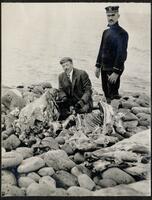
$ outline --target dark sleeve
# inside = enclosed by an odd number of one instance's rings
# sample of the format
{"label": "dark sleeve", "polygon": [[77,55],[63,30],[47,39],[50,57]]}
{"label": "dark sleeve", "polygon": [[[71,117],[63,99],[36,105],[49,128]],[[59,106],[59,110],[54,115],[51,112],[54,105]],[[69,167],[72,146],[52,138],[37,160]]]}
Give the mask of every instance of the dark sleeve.
{"label": "dark sleeve", "polygon": [[60,74],[58,79],[59,81],[59,99],[63,99],[61,98],[66,97],[66,93],[64,91],[62,80],[62,74]]}
{"label": "dark sleeve", "polygon": [[129,37],[127,32],[122,32],[124,33],[121,33],[117,41],[117,47],[116,58],[114,64],[113,71],[119,74],[120,73],[123,71],[124,63],[127,57],[127,51],[128,43],[128,39]]}
{"label": "dark sleeve", "polygon": [[89,101],[92,94],[92,85],[88,75],[85,71],[84,70],[82,74],[81,78],[82,76],[82,81],[84,93],[81,99],[86,103],[88,103],[88,101]]}
{"label": "dark sleeve", "polygon": [[102,37],[100,46],[97,58],[95,66],[98,68],[101,68],[102,58],[102,49],[103,45],[104,35],[105,31],[104,30]]}

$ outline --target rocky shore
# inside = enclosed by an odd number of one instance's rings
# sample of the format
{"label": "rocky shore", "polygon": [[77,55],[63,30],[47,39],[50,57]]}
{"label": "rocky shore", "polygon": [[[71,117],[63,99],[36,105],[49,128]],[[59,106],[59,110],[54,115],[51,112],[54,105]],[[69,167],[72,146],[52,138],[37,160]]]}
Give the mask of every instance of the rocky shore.
{"label": "rocky shore", "polygon": [[2,87],[1,113],[2,129],[1,135],[2,139],[2,159],[1,163],[2,171],[2,186],[1,190],[2,196],[150,196],[150,169],[151,163],[150,140],[150,123],[151,119],[150,98],[144,94],[135,93],[133,94],[123,94],[121,99],[112,101],[111,105],[106,104],[102,95],[93,90],[94,109],[92,113],[79,115],[72,114],[64,121],[58,121],[59,114],[55,100],[57,94],[57,90],[52,88],[51,83],[43,83],[35,85],[31,85],[27,87],[21,85],[14,88]]}

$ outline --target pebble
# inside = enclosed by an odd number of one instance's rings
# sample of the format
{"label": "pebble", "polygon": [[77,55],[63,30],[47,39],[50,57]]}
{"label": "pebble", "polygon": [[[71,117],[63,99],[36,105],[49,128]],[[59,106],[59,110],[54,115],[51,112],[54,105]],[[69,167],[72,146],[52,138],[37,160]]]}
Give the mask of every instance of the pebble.
{"label": "pebble", "polygon": [[75,186],[79,183],[77,183],[77,178],[73,175],[67,172],[68,171],[61,170],[59,171],[58,171],[52,176],[55,180],[56,181],[56,185],[57,187],[66,189],[70,187],[71,186]]}
{"label": "pebble", "polygon": [[88,189],[76,186],[70,186],[72,187],[68,188],[67,193],[68,191],[69,196],[92,196],[92,192],[89,190]]}
{"label": "pebble", "polygon": [[151,112],[150,107],[146,108],[148,107],[134,107],[130,110],[135,114],[142,113],[150,114]]}
{"label": "pebble", "polygon": [[61,149],[65,151],[68,155],[70,155],[74,154],[74,152],[70,144],[64,144]]}
{"label": "pebble", "polygon": [[74,162],[78,164],[82,163],[86,160],[85,159],[83,155],[84,154],[82,154],[78,152],[74,155]]}
{"label": "pebble", "polygon": [[136,128],[138,124],[138,121],[136,120],[132,121],[127,121],[123,122],[123,126],[126,128]]}
{"label": "pebble", "polygon": [[10,167],[15,167],[19,165],[23,160],[23,156],[19,153],[13,152],[6,152],[2,154],[2,166],[1,164],[2,168],[2,169]]}
{"label": "pebble", "polygon": [[56,187],[56,183],[54,179],[52,177],[48,176],[43,176],[43,177],[39,179],[39,183],[45,183],[49,185],[49,187],[53,188],[54,190]]}
{"label": "pebble", "polygon": [[24,160],[22,162],[18,167],[17,169],[18,173],[26,173],[35,171],[43,167],[44,165],[45,167],[45,163],[44,160],[40,158],[35,156],[36,157],[31,157]]}
{"label": "pebble", "polygon": [[2,184],[1,191],[1,195],[4,196],[25,196],[25,190],[22,189],[17,187],[18,186],[6,184]]}
{"label": "pebble", "polygon": [[122,117],[123,121],[129,121],[138,120],[138,117],[132,113],[130,112],[127,113]]}
{"label": "pebble", "polygon": [[71,169],[71,174],[72,174],[77,177],[81,174],[83,173],[77,168],[79,167],[76,166]]}
{"label": "pebble", "polygon": [[31,184],[36,182],[31,178],[29,177],[20,177],[18,180],[18,184],[20,188],[26,188]]}
{"label": "pebble", "polygon": [[117,184],[127,184],[135,182],[134,178],[125,172],[118,168],[112,167],[114,168],[110,168],[103,172],[102,175],[103,179],[110,179],[114,180]]}
{"label": "pebble", "polygon": [[131,101],[124,101],[126,102],[122,102],[122,108],[131,109],[132,107],[136,107],[139,106],[138,103]]}
{"label": "pebble", "polygon": [[57,144],[63,145],[65,143],[65,139],[62,137],[59,136],[54,139],[59,143]]}
{"label": "pebble", "polygon": [[24,147],[18,147],[16,150],[16,152],[21,153],[23,157],[23,159],[28,158],[33,156],[33,149],[32,148]]}
{"label": "pebble", "polygon": [[65,151],[61,150],[54,150],[50,151],[49,150],[46,154],[45,152],[44,159],[45,163],[46,161],[47,166],[52,167],[53,167],[54,170],[69,170],[76,165],[75,164],[72,160],[71,161],[68,157],[68,156]]}
{"label": "pebble", "polygon": [[53,168],[51,167],[43,167],[45,168],[41,168],[38,172],[39,175],[42,176],[52,176],[55,172]]}
{"label": "pebble", "polygon": [[54,138],[50,137],[45,137],[41,142],[42,145],[44,146],[48,146],[50,149],[55,150],[59,149],[59,146],[57,142]]}
{"label": "pebble", "polygon": [[16,177],[15,176],[11,171],[7,170],[1,170],[1,180],[2,182],[1,183],[3,184],[16,185],[17,183]]}
{"label": "pebble", "polygon": [[26,192],[26,196],[52,196],[54,192],[54,188],[53,190],[48,184],[44,183],[38,183],[40,184],[36,183],[32,183],[27,189]]}
{"label": "pebble", "polygon": [[21,143],[19,139],[16,135],[12,134],[14,135],[9,136],[6,140],[3,141],[3,147],[7,150],[12,150],[17,148],[20,144]]}
{"label": "pebble", "polygon": [[85,174],[82,174],[78,176],[78,182],[80,186],[81,187],[85,188],[89,190],[93,190],[93,189],[95,186],[95,184],[91,178]]}
{"label": "pebble", "polygon": [[32,172],[28,173],[27,177],[29,177],[35,181],[35,182],[39,182],[39,180],[41,177],[35,172]]}
{"label": "pebble", "polygon": [[104,178],[104,179],[99,180],[98,185],[99,185],[103,188],[112,187],[116,186],[117,184],[114,180],[110,179],[108,179]]}

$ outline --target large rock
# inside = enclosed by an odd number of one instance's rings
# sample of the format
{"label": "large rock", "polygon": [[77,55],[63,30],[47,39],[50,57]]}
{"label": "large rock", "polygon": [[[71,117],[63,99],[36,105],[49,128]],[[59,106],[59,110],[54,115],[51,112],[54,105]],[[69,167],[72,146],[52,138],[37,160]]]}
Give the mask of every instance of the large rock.
{"label": "large rock", "polygon": [[146,108],[148,107],[134,107],[130,110],[135,114],[142,113],[150,114],[151,112],[150,107]]}
{"label": "large rock", "polygon": [[98,190],[94,192],[93,191],[93,196],[143,196],[143,193],[134,189],[131,188],[126,185],[118,185],[120,186],[111,187]]}
{"label": "large rock", "polygon": [[[34,180],[35,182],[39,182],[39,180],[41,177],[35,172],[32,172],[28,173],[27,177],[28,177]],[[22,174],[21,173],[21,175],[22,175]]]}
{"label": "large rock", "polygon": [[47,151],[49,152],[45,153],[44,158],[45,163],[46,161],[47,166],[53,167],[56,170],[69,170],[76,165],[75,164],[72,160],[69,159],[67,154],[62,150],[53,150],[51,151]]}
{"label": "large rock", "polygon": [[16,150],[16,152],[21,153],[23,157],[23,159],[25,159],[33,156],[33,149],[32,148],[24,147],[18,147]]}
{"label": "large rock", "polygon": [[85,159],[83,155],[84,154],[82,154],[78,152],[74,155],[74,159],[75,163],[79,164],[85,161]]}
{"label": "large rock", "polygon": [[4,184],[2,184],[1,191],[1,195],[4,196],[25,196],[25,190],[21,189],[14,185]]}
{"label": "large rock", "polygon": [[110,179],[101,179],[100,181],[99,179],[98,186],[99,184],[102,188],[113,187],[117,185],[117,184],[114,180]]}
{"label": "large rock", "polygon": [[52,176],[55,172],[53,168],[51,167],[43,167],[45,168],[41,168],[38,172],[39,175],[42,176]]}
{"label": "large rock", "polygon": [[64,137],[61,137],[59,136],[54,139],[58,142],[58,144],[62,145],[66,142],[65,141]]}
{"label": "large rock", "polygon": [[4,152],[6,153],[2,154],[2,165],[1,165],[3,170],[3,168],[15,167],[19,165],[23,160],[23,156],[19,153],[13,152]]}
{"label": "large rock", "polygon": [[21,143],[19,139],[16,135],[12,134],[14,135],[9,136],[6,140],[3,141],[3,147],[7,150],[12,150],[17,148],[20,144]]}
{"label": "large rock", "polygon": [[69,196],[92,196],[92,192],[89,190],[88,189],[76,186],[70,186],[72,187],[68,188],[67,193],[68,191]]}
{"label": "large rock", "polygon": [[132,113],[130,112],[128,112],[122,117],[123,121],[129,121],[138,120],[138,117]]}
{"label": "large rock", "polygon": [[11,171],[7,170],[1,170],[1,178],[2,184],[16,185],[17,183],[16,177],[15,176]]}
{"label": "large rock", "polygon": [[50,149],[55,150],[59,149],[59,146],[57,142],[54,138],[50,137],[45,137],[41,142],[42,145],[45,146],[49,147]]}
{"label": "large rock", "polygon": [[17,169],[18,173],[26,173],[35,171],[43,167],[44,167],[45,163],[44,160],[38,157],[32,157],[28,158],[22,161],[22,162],[18,167]]}
{"label": "large rock", "polygon": [[59,187],[67,189],[68,188],[72,186],[76,186],[77,184],[77,178],[73,175],[67,172],[68,171],[60,170],[62,171],[57,171],[52,177],[54,178],[56,182],[56,186]]}
{"label": "large rock", "polygon": [[27,196],[53,196],[54,191],[55,190],[51,188],[48,184],[44,183],[38,183],[40,184],[36,183],[31,183],[33,184],[29,184],[31,185],[27,188],[26,193]]}
{"label": "large rock", "polygon": [[70,155],[74,154],[74,152],[71,145],[66,143],[62,146],[62,148],[61,149],[65,151],[68,155]]}
{"label": "large rock", "polygon": [[95,186],[95,184],[90,177],[85,174],[82,174],[78,176],[78,182],[80,186],[81,187],[85,188],[89,190],[93,190],[93,189]]}
{"label": "large rock", "polygon": [[138,124],[138,120],[134,120],[132,121],[127,121],[123,122],[123,125],[126,129],[131,128],[136,128]]}
{"label": "large rock", "polygon": [[55,181],[52,177],[48,176],[43,176],[43,177],[39,179],[39,183],[45,183],[49,185],[50,187],[55,189],[56,187],[56,182]]}
{"label": "large rock", "polygon": [[36,182],[31,178],[29,177],[20,177],[18,180],[18,184],[20,188],[26,188],[31,184]]}
{"label": "large rock", "polygon": [[102,175],[103,179],[110,179],[114,180],[117,184],[127,184],[135,182],[134,178],[125,172],[118,168],[112,167],[114,168],[110,168],[103,172]]}
{"label": "large rock", "polygon": [[139,104],[133,101],[129,100],[129,101],[122,102],[122,108],[129,109],[133,108],[131,107],[135,107],[139,106]]}

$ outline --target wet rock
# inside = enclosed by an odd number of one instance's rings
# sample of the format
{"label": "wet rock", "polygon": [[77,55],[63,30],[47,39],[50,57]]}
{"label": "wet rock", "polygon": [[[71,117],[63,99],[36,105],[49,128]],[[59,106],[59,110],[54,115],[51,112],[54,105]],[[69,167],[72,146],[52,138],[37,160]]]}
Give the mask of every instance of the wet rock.
{"label": "wet rock", "polygon": [[51,83],[47,82],[44,82],[40,83],[41,87],[43,87],[43,89],[49,88],[53,88],[52,87]]}
{"label": "wet rock", "polygon": [[23,159],[28,158],[33,156],[33,149],[32,148],[24,147],[18,147],[16,150],[16,152],[21,153],[23,157]]}
{"label": "wet rock", "polygon": [[143,156],[141,159],[141,163],[147,164],[147,162],[148,164],[150,160],[150,156]]}
{"label": "wet rock", "polygon": [[4,196],[25,196],[25,190],[21,189],[16,186],[7,184],[2,184],[1,191],[1,195]]}
{"label": "wet rock", "polygon": [[26,188],[31,184],[36,182],[31,178],[29,177],[20,177],[18,180],[18,184],[20,188]]}
{"label": "wet rock", "polygon": [[143,193],[139,192],[136,190],[129,187],[125,185],[120,185],[118,186],[106,188],[93,192],[93,196],[143,196]]}
{"label": "wet rock", "polygon": [[17,169],[18,173],[26,173],[35,171],[43,167],[45,164],[44,160],[40,158],[35,156],[36,157],[31,157],[24,160],[22,162],[18,167]]}
{"label": "wet rock", "polygon": [[2,154],[2,169],[11,167],[15,167],[19,165],[23,160],[23,156],[19,153],[13,152],[4,152],[6,153]]}
{"label": "wet rock", "polygon": [[127,129],[130,128],[133,129],[131,128],[136,128],[138,124],[138,121],[136,120],[132,121],[127,121],[123,122],[123,126]]}
{"label": "wet rock", "polygon": [[50,137],[45,137],[41,142],[42,145],[44,146],[48,146],[50,149],[55,150],[59,149],[59,148],[58,144],[54,138]]}
{"label": "wet rock", "polygon": [[83,154],[82,154],[78,152],[74,155],[74,159],[75,163],[79,164],[85,161]]}
{"label": "wet rock", "polygon": [[3,181],[1,183],[3,184],[16,185],[17,183],[15,175],[10,171],[8,170],[1,170],[1,179],[2,177],[1,181]]}
{"label": "wet rock", "polygon": [[62,137],[58,137],[60,136],[56,137],[55,139],[58,143],[59,144],[61,145],[65,143],[65,139]]}
{"label": "wet rock", "polygon": [[45,168],[41,168],[38,172],[39,175],[42,176],[52,176],[55,172],[53,168],[51,167],[43,167]]}
{"label": "wet rock", "polygon": [[85,188],[89,190],[93,190],[93,189],[95,186],[95,184],[90,177],[85,174],[82,174],[78,176],[78,182],[80,186],[81,187]]}
{"label": "wet rock", "polygon": [[71,145],[67,143],[63,145],[61,149],[65,151],[68,155],[70,155],[74,154],[74,152]]}
{"label": "wet rock", "polygon": [[59,187],[67,189],[68,188],[71,186],[76,186],[77,184],[77,178],[73,175],[67,172],[68,171],[60,170],[62,171],[57,171],[52,177],[54,178],[56,182],[56,186]]}
{"label": "wet rock", "polygon": [[125,172],[118,168],[117,168],[113,167],[115,168],[110,168],[103,172],[102,175],[103,179],[110,179],[114,180],[117,184],[127,184],[135,182],[134,178]]}
{"label": "wet rock", "polygon": [[43,177],[39,179],[39,183],[45,183],[49,185],[49,187],[51,187],[53,189],[57,188],[56,187],[56,183],[54,179],[52,177],[48,176],[43,176]]}
{"label": "wet rock", "polygon": [[33,184],[29,184],[31,185],[27,188],[26,193],[27,196],[53,196],[52,194],[54,193],[54,189],[51,188],[48,184],[44,183],[38,183],[40,184],[36,183],[31,183]]}
{"label": "wet rock", "polygon": [[89,190],[88,189],[76,186],[70,186],[72,187],[68,188],[67,193],[68,191],[69,196],[92,196],[92,192]]}
{"label": "wet rock", "polygon": [[41,178],[38,174],[34,172],[29,172],[31,173],[28,173],[27,177],[28,177],[32,179],[36,182],[39,182],[40,177]]}
{"label": "wet rock", "polygon": [[130,112],[127,113],[122,117],[123,121],[129,121],[138,120],[138,117],[132,113]]}
{"label": "wet rock", "polygon": [[150,114],[151,113],[150,108],[151,107],[146,108],[148,107],[134,107],[130,110],[135,114],[142,113]]}
{"label": "wet rock", "polygon": [[6,140],[3,141],[3,147],[7,150],[9,150],[16,149],[20,144],[21,143],[19,139],[16,135],[12,134],[14,135],[9,136]]}
{"label": "wet rock", "polygon": [[61,150],[54,150],[50,151],[49,150],[46,154],[45,152],[44,159],[45,163],[46,161],[47,166],[52,167],[53,167],[53,169],[57,170],[61,170],[61,169],[65,170],[69,170],[76,165],[75,164],[72,160],[71,161],[68,157],[68,156],[65,151]]}
{"label": "wet rock", "polygon": [[117,185],[117,184],[114,180],[110,179],[101,179],[100,181],[99,179],[98,186],[99,184],[102,188],[113,187]]}

